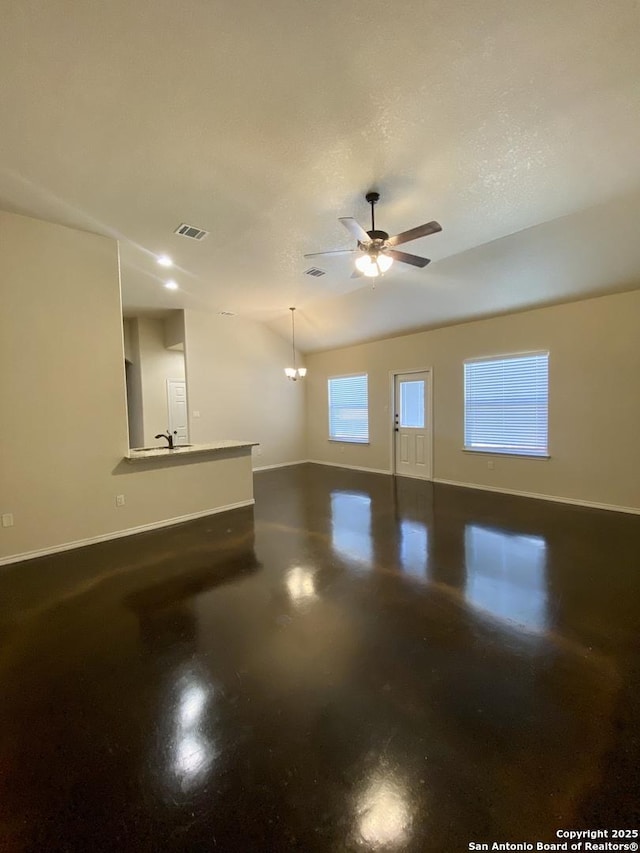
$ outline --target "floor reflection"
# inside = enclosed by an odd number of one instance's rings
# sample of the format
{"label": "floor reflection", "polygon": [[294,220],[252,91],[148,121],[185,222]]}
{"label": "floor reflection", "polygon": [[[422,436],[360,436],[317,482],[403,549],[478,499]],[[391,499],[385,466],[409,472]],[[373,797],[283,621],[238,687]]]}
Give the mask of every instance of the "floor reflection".
{"label": "floor reflection", "polygon": [[404,520],[400,524],[400,561],[402,570],[407,574],[424,581],[428,579],[428,532],[425,524],[416,521]]}
{"label": "floor reflection", "polygon": [[208,667],[198,662],[200,642],[200,623],[197,604],[213,590],[232,585],[256,572],[260,565],[255,557],[252,537],[249,543],[243,543],[224,558],[188,572],[149,584],[125,597],[123,602],[138,618],[141,647],[149,658],[162,661],[161,674],[153,700],[152,712],[156,727],[147,746],[149,753],[148,765],[163,797],[175,803],[177,797],[188,803],[205,789],[219,753],[214,737],[216,722],[214,712],[215,690]]}
{"label": "floor reflection", "polygon": [[182,692],[179,702],[179,722],[182,727],[187,728],[197,723],[201,717],[206,705],[208,694],[207,688],[196,680],[186,685]]}
{"label": "floor reflection", "polygon": [[210,705],[214,694],[213,687],[206,680],[205,675],[194,670],[187,670],[179,677],[170,690],[173,712],[173,730],[171,741],[173,778],[166,781],[177,783],[181,790],[185,792],[201,784],[206,778],[216,755],[216,749],[209,732],[210,722]]}
{"label": "floor reflection", "polygon": [[392,773],[380,770],[370,778],[357,803],[357,832],[358,840],[367,844],[370,849],[402,849],[409,839],[411,816],[407,792]]}
{"label": "floor reflection", "polygon": [[371,497],[361,493],[341,491],[331,491],[331,538],[333,550],[341,556],[348,559],[371,564],[373,557],[373,551],[371,533]]}
{"label": "floor reflection", "polygon": [[286,575],[285,580],[287,590],[292,601],[296,605],[301,606],[305,606],[309,604],[317,598],[315,587],[315,574],[313,570],[296,565],[290,568]]}
{"label": "floor reflection", "polygon": [[500,619],[514,622],[533,631],[544,631],[548,626],[548,606],[546,560],[546,542],[541,536],[517,535],[472,524],[466,525],[464,538],[466,571],[465,596],[470,603]]}

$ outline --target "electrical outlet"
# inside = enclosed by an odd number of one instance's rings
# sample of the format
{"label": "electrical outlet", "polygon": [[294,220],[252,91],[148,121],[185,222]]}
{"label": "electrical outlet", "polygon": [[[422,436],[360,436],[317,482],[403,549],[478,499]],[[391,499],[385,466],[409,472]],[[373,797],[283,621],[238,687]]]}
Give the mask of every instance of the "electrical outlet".
{"label": "electrical outlet", "polygon": [[261,456],[262,454],[262,447],[259,445],[255,447],[255,452],[256,456]]}
{"label": "electrical outlet", "polygon": [[117,507],[121,507],[125,505],[125,495],[121,494],[122,495],[116,495],[116,505]]}
{"label": "electrical outlet", "polygon": [[197,419],[201,417],[200,411],[199,410],[196,410],[192,411],[192,417],[195,419]]}
{"label": "electrical outlet", "polygon": [[488,460],[487,462],[487,466],[489,470],[493,470],[494,468],[494,461],[492,460]]}
{"label": "electrical outlet", "polygon": [[340,453],[344,453],[345,449],[344,445],[340,445]]}
{"label": "electrical outlet", "polygon": [[3,513],[2,516],[2,527],[6,528],[13,527],[14,523],[13,513]]}

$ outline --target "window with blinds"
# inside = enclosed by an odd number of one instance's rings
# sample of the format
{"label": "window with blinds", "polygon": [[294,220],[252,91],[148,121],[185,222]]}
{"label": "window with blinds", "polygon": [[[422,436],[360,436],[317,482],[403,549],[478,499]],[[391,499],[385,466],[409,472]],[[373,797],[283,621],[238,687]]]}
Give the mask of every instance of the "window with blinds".
{"label": "window with blinds", "polygon": [[369,439],[368,426],[368,379],[367,374],[335,377],[328,378],[329,438],[338,441],[367,443]]}
{"label": "window with blinds", "polygon": [[464,365],[464,387],[465,403],[464,448],[470,450],[532,456],[548,456],[548,352],[466,361]]}

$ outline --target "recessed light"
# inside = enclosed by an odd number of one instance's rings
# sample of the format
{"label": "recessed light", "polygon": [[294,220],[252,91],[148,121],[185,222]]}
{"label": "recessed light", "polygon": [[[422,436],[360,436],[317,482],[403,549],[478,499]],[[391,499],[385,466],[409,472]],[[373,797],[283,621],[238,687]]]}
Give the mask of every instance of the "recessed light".
{"label": "recessed light", "polygon": [[167,267],[172,267],[173,263],[172,259],[166,255],[161,255],[157,257],[157,262],[160,266]]}
{"label": "recessed light", "polygon": [[165,283],[164,287],[171,290],[175,290],[178,289],[178,285],[174,280],[170,280]]}

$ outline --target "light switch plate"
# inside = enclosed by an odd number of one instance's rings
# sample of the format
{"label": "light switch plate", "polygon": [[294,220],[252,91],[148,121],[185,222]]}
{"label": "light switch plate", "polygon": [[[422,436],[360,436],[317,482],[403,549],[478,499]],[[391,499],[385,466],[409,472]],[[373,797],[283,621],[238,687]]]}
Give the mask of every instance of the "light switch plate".
{"label": "light switch plate", "polygon": [[12,527],[14,523],[13,513],[3,513],[2,516],[2,527],[5,528]]}

